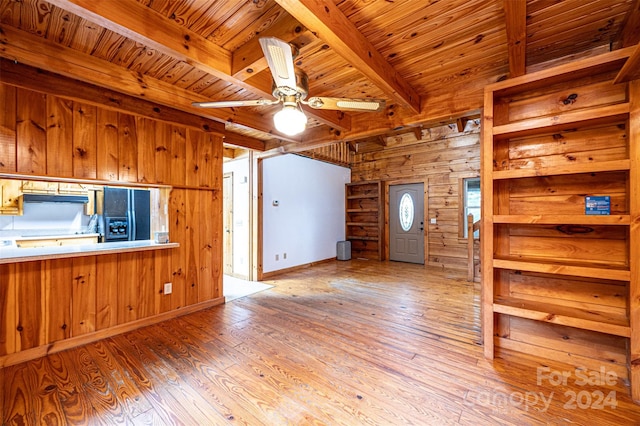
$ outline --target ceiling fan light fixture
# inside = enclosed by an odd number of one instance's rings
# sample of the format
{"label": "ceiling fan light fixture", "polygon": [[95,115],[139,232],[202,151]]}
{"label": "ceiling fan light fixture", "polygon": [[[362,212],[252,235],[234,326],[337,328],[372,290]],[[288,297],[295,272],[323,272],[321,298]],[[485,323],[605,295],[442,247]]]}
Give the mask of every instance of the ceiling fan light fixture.
{"label": "ceiling fan light fixture", "polygon": [[306,127],[307,119],[303,112],[294,105],[285,104],[282,109],[274,115],[274,124],[277,130],[285,135],[292,136],[296,135],[304,131]]}

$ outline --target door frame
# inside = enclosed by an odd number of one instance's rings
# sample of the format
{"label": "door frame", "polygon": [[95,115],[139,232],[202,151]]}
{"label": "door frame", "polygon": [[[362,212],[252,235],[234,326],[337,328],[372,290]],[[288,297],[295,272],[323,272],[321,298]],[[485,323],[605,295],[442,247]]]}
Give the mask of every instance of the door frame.
{"label": "door frame", "polygon": [[[234,172],[223,172],[223,274],[232,276],[236,276],[234,265],[234,257],[235,245],[233,240],[234,230],[234,220],[233,216],[234,206]],[[227,225],[224,220],[227,209],[230,221],[229,225],[230,227],[228,233],[224,228]],[[230,193],[225,193],[226,188],[225,181],[229,177],[231,189]],[[225,271],[228,261],[230,265],[230,271]],[[229,244],[231,250],[227,250],[227,241]],[[226,199],[230,204],[224,202]]]}
{"label": "door frame", "polygon": [[429,250],[428,239],[429,229],[429,222],[428,218],[429,214],[428,195],[428,179],[421,180],[407,179],[395,179],[393,180],[384,180],[383,183],[384,187],[385,205],[384,214],[385,218],[384,233],[384,258],[389,260],[390,252],[390,247],[389,243],[390,235],[390,222],[389,213],[391,208],[390,204],[389,187],[393,185],[418,184],[423,183],[424,199],[424,216],[423,220],[424,224],[423,242],[424,246],[424,266],[428,266]]}
{"label": "door frame", "polygon": [[[248,269],[246,275],[240,273],[234,268],[232,276],[249,281],[256,281],[258,278],[257,270],[258,260],[257,252],[259,245],[256,240],[258,236],[259,213],[257,196],[258,178],[257,168],[258,162],[258,158],[251,148],[240,156],[236,156],[234,160],[248,161],[247,178],[247,192],[237,196],[248,197],[248,216],[247,220],[248,234],[248,241],[246,241],[246,247],[242,247],[243,254],[247,255]],[[239,252],[238,244],[233,243],[234,258]],[[237,174],[234,174],[234,188],[238,183]],[[236,233],[234,219],[234,228],[233,233]],[[233,171],[227,172],[222,173],[234,173]],[[234,203],[236,196],[234,193]],[[225,232],[222,228],[220,232]]]}
{"label": "door frame", "polygon": [[256,156],[251,150],[250,163],[250,188],[251,193],[250,208],[251,235],[250,242],[250,255],[251,259],[250,276],[251,281],[263,281],[263,243],[263,182],[263,158]]}

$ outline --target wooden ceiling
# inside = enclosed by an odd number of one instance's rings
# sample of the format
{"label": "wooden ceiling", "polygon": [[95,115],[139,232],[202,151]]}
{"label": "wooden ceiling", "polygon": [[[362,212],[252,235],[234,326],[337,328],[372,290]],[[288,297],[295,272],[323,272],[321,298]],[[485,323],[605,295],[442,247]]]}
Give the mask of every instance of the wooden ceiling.
{"label": "wooden ceiling", "polygon": [[[460,116],[477,115],[482,105],[482,89],[486,84],[575,58],[638,44],[640,37],[640,0],[214,0],[0,0],[0,55],[4,58],[225,123],[228,143],[243,146],[301,150],[340,140],[353,141],[407,128],[453,121]],[[286,137],[273,131],[272,116],[278,107],[207,109],[191,107],[193,101],[271,98],[271,75],[259,47],[258,36],[275,36],[293,44],[301,51],[295,62],[310,76],[310,96],[386,98],[387,110],[379,113],[347,113],[306,109],[310,122],[302,136]]]}

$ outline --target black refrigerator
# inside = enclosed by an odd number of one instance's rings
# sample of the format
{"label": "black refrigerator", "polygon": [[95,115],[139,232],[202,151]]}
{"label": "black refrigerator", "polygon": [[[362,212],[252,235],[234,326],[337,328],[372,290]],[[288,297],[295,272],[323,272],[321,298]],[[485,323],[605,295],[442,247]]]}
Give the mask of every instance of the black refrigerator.
{"label": "black refrigerator", "polygon": [[104,187],[103,218],[104,242],[108,242],[142,240],[147,240],[151,239],[150,225],[150,190],[120,188],[116,187]]}

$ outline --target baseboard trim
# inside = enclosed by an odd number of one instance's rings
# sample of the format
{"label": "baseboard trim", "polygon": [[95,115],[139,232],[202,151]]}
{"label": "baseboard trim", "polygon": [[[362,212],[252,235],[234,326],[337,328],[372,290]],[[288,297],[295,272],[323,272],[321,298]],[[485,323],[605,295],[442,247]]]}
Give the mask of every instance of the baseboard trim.
{"label": "baseboard trim", "polygon": [[258,281],[269,279],[290,272],[302,269],[329,262],[335,261],[338,259],[335,257],[325,259],[304,264],[298,265],[291,267],[274,271],[270,271],[262,274]]}

